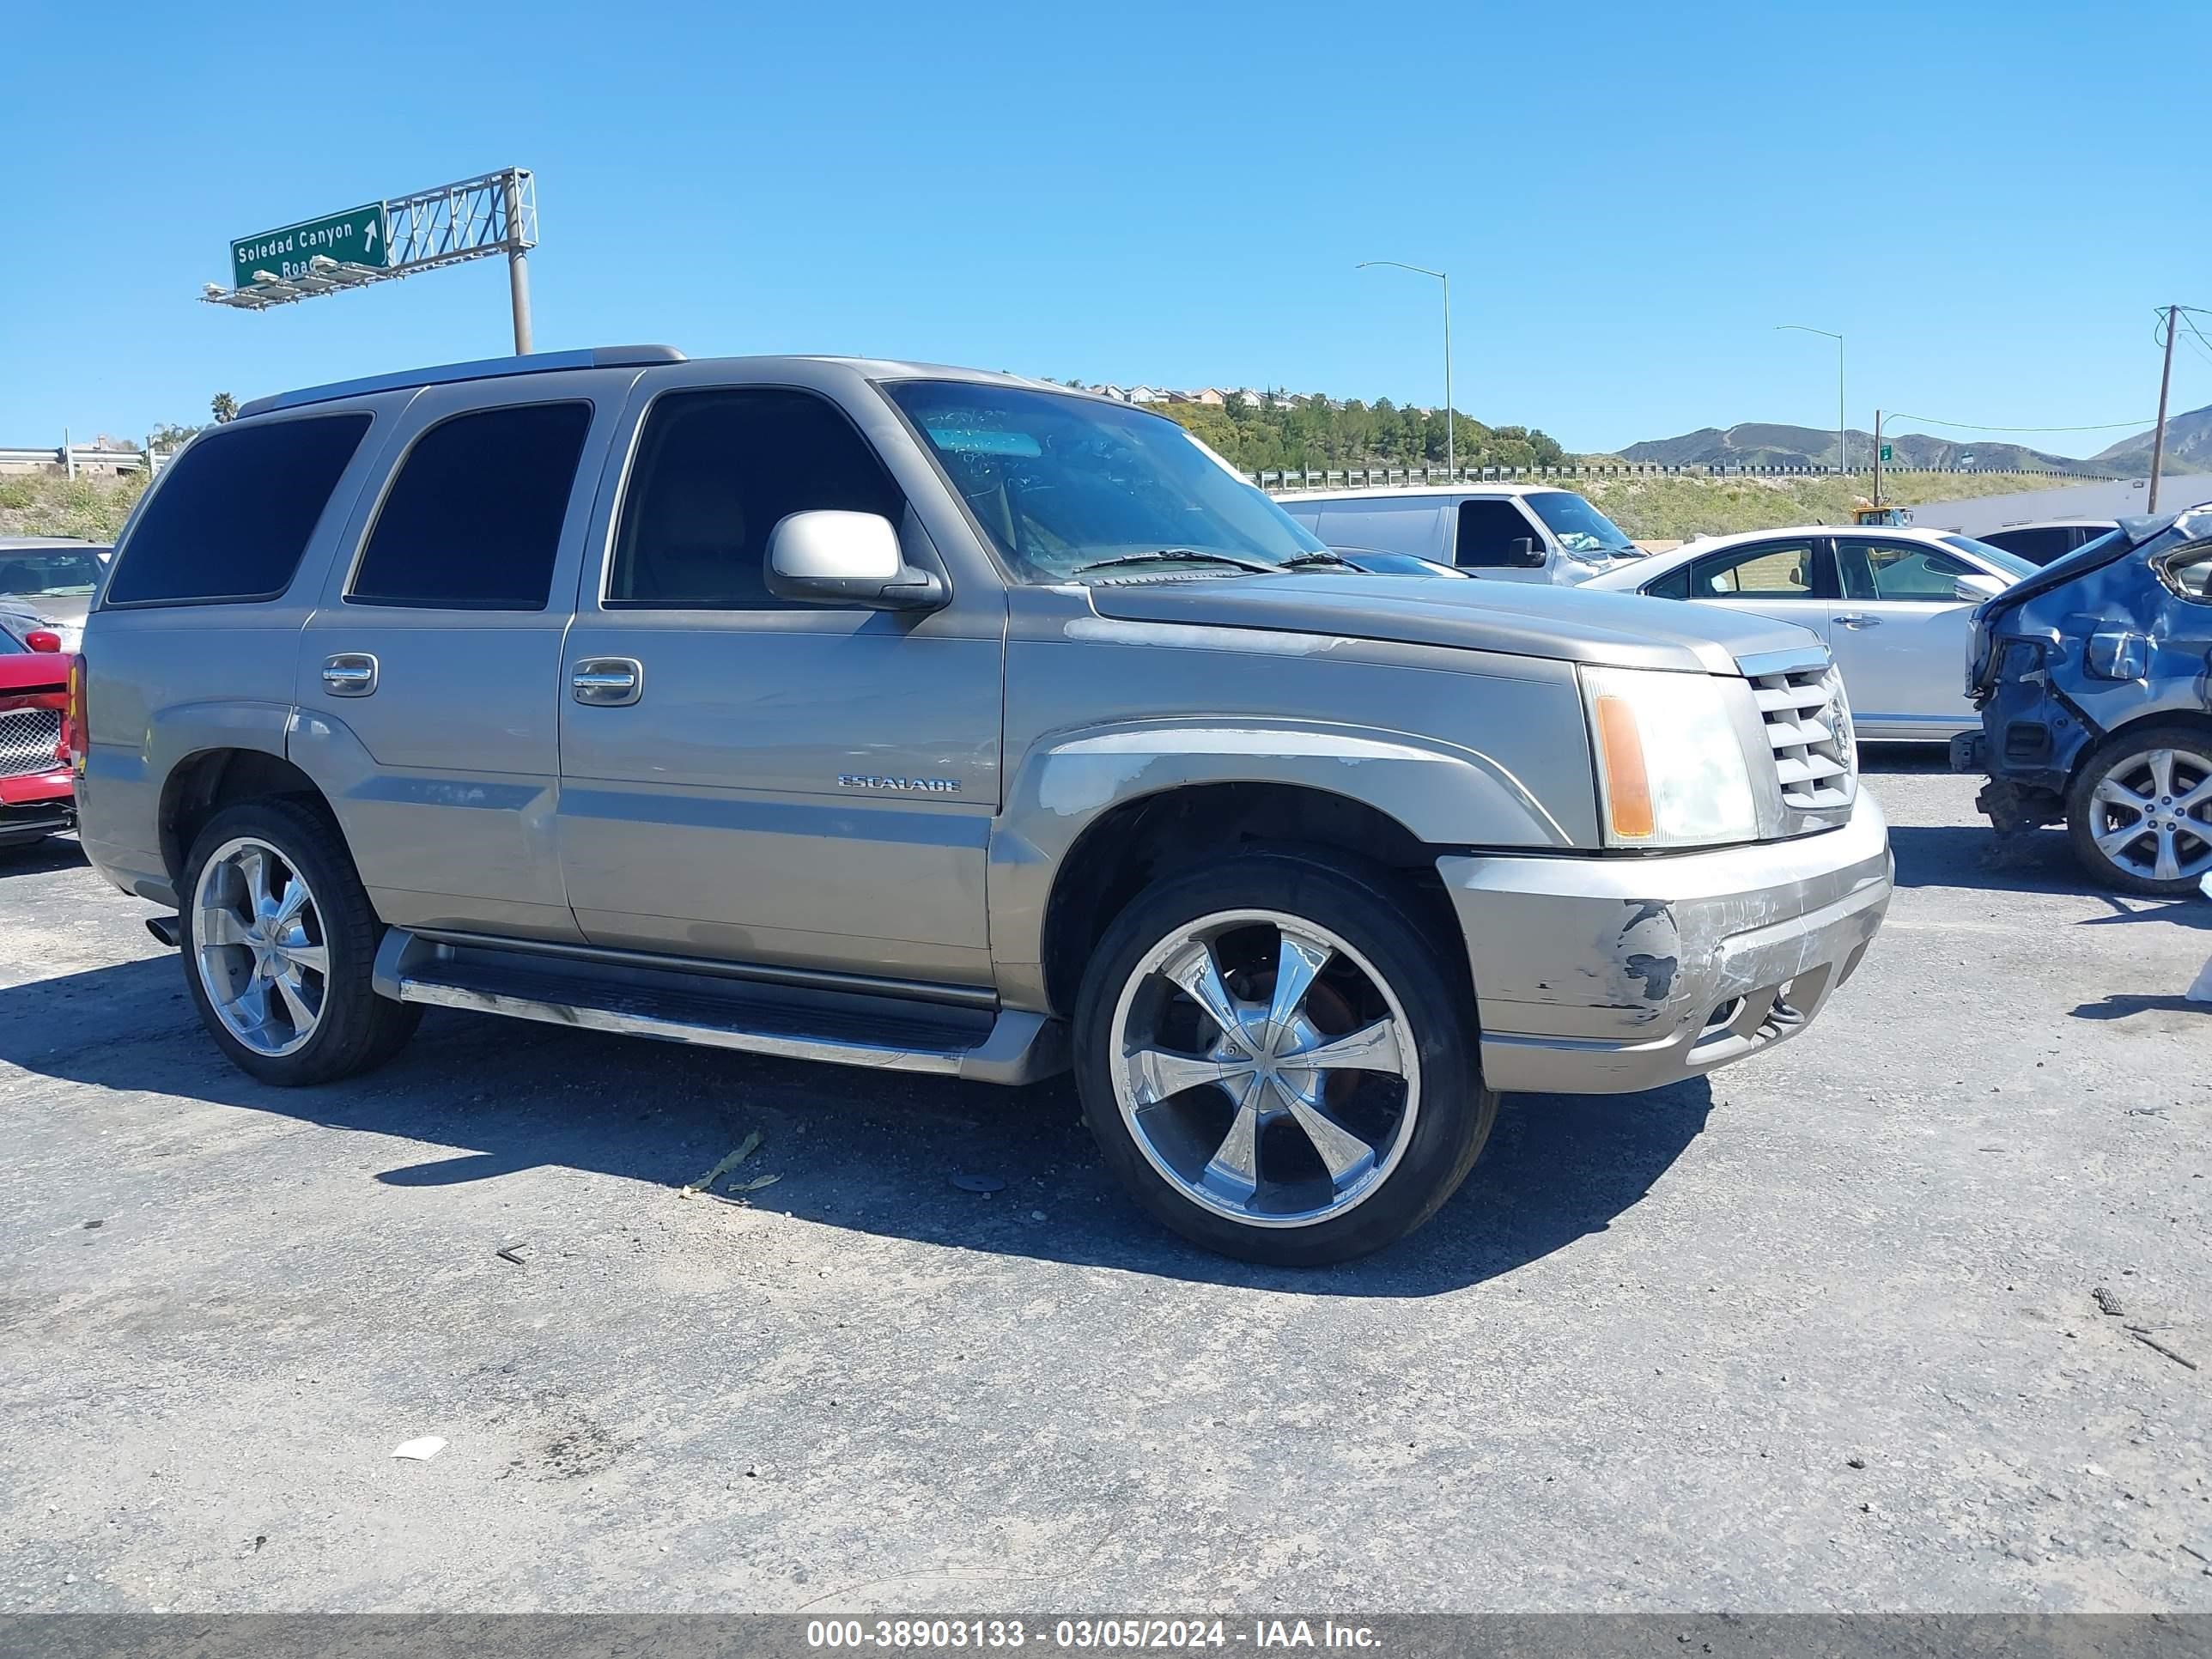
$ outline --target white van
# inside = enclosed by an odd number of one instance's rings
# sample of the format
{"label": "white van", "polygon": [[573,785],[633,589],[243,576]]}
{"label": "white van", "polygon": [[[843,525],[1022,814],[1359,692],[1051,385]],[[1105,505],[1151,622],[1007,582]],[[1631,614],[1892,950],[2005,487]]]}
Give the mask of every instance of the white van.
{"label": "white van", "polygon": [[1641,555],[1629,538],[1583,496],[1556,487],[1501,484],[1287,491],[1275,498],[1286,512],[1332,548],[1414,555],[1491,579],[1573,585]]}

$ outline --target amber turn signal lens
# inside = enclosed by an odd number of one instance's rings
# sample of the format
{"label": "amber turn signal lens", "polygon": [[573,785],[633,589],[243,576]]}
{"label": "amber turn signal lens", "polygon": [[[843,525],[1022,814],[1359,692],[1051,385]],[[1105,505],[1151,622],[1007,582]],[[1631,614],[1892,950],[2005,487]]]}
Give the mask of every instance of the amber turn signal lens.
{"label": "amber turn signal lens", "polygon": [[1613,836],[1623,841],[1650,840],[1656,833],[1656,823],[1643,747],[1633,709],[1623,697],[1602,694],[1594,700],[1594,714],[1604,763],[1608,813]]}

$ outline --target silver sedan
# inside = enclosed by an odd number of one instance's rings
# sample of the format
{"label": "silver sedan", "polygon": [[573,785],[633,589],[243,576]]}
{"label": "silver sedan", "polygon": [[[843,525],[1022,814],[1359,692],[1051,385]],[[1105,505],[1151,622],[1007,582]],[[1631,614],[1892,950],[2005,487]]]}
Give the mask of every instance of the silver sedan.
{"label": "silver sedan", "polygon": [[1841,669],[1859,737],[1882,740],[1943,741],[1980,725],[1965,690],[1970,617],[1974,606],[2035,568],[2016,556],[1955,533],[1907,528],[1866,529],[1816,526],[1765,531],[1699,540],[1594,577],[1583,586],[1593,590],[1630,591],[1725,608],[1799,623],[1823,637]]}

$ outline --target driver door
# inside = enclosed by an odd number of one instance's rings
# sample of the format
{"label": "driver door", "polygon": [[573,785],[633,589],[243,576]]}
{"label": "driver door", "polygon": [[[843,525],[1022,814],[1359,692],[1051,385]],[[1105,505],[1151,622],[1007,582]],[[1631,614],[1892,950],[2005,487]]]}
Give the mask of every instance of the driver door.
{"label": "driver door", "polygon": [[1956,594],[1960,577],[1984,574],[1968,562],[1944,550],[1924,544],[1873,537],[1840,537],[1836,540],[1842,597],[1831,605],[1830,644],[1851,698],[1854,722],[1863,738],[1942,738],[1977,727],[1978,721],[1965,689],[1970,619],[1975,603]]}
{"label": "driver door", "polygon": [[870,441],[834,397],[806,387],[699,381],[661,380],[617,438],[619,498],[602,507],[563,659],[561,689],[559,845],[568,896],[585,938],[595,946],[974,986],[991,979],[984,887],[988,835],[998,805],[1004,595],[965,583],[945,608],[925,615],[787,601],[767,592],[764,560],[770,531],[790,513],[827,508],[879,514],[898,526],[908,562],[944,574],[928,536]]}

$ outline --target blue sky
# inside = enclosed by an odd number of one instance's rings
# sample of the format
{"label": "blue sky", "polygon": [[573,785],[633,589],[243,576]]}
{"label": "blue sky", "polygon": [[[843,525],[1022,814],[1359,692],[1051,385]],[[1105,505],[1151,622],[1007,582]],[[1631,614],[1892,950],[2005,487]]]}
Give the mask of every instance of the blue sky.
{"label": "blue sky", "polygon": [[[1578,450],[1754,418],[1832,425],[1837,400],[1831,343],[1772,326],[1800,322],[1847,333],[1852,424],[1881,406],[2014,427],[2147,419],[2155,406],[2154,305],[2212,302],[2212,228],[2191,98],[2159,75],[2157,52],[2202,35],[2195,6],[2008,3],[1825,6],[1173,4],[578,5],[141,8],[89,27],[80,8],[21,8],[0,60],[0,149],[11,158],[0,251],[0,445],[204,419],[207,399],[507,349],[505,268],[497,259],[255,315],[196,303],[201,283],[226,276],[229,237],[515,163],[537,171],[544,243],[532,260],[538,347],[663,339],[696,356],[787,350],[872,352],[1117,382],[1253,384],[1433,404],[1443,395],[1435,285],[1357,261],[1397,258],[1453,272],[1457,405],[1481,419],[1539,425]],[[2184,346],[2174,369],[2177,408],[2212,403],[2212,359]],[[2026,440],[2087,454],[2118,433]]]}

